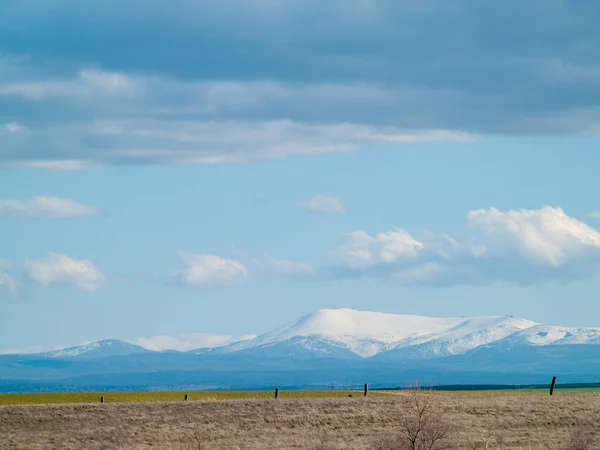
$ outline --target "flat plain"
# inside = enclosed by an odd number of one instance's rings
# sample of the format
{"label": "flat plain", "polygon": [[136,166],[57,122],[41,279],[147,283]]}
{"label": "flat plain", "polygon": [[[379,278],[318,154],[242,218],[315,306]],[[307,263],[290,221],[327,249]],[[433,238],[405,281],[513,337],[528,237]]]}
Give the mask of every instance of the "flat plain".
{"label": "flat plain", "polygon": [[[46,393],[0,394],[0,405],[15,404],[40,404],[63,403],[97,403],[102,396],[107,403],[112,402],[182,401],[187,392],[173,391],[150,391],[148,392],[78,392]],[[217,391],[192,391],[188,393],[188,399],[192,401],[197,400],[259,399],[274,398],[274,390],[219,390]],[[362,395],[362,391],[350,390],[281,390],[279,394],[280,398],[309,398],[332,397],[345,397]],[[385,395],[385,391],[371,391],[369,395]]]}
{"label": "flat plain", "polygon": [[[351,398],[341,392],[335,396],[286,397],[284,392],[279,399],[266,398],[267,393],[255,397],[200,399],[169,401],[110,401],[110,394],[106,394],[106,403],[3,404],[0,408],[0,449],[311,449],[401,449],[406,447],[392,445],[387,438],[398,436],[412,409],[410,392],[392,392],[364,397],[355,392]],[[594,392],[575,393],[560,392],[551,397],[546,393],[476,392],[463,393],[439,392],[431,395],[436,414],[450,425],[450,436],[443,448],[464,449],[543,449],[600,448],[593,439],[600,436],[600,395]],[[585,434],[587,441],[586,447],[574,447],[572,442]]]}

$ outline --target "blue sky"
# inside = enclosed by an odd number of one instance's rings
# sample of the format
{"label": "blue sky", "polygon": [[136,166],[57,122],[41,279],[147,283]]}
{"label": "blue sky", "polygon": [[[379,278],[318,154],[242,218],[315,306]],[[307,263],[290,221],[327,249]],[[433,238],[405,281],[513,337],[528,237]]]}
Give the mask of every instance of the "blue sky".
{"label": "blue sky", "polygon": [[319,308],[336,307],[441,316],[509,314],[549,323],[574,326],[598,326],[600,275],[599,135],[600,125],[600,37],[594,19],[600,12],[596,2],[507,2],[484,6],[478,2],[418,2],[362,0],[340,2],[225,1],[217,3],[112,1],[91,5],[65,0],[53,4],[24,0],[2,2],[0,15],[0,350],[32,350],[107,338],[128,339],[155,348],[186,348],[222,343],[248,334],[264,332]]}

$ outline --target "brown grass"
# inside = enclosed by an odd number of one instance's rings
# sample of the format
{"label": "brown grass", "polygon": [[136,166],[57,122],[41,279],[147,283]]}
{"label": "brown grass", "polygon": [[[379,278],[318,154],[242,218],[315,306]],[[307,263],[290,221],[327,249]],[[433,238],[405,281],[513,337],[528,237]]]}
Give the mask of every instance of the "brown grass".
{"label": "brown grass", "polygon": [[[383,397],[372,397],[296,399],[258,399],[211,401],[30,405],[0,406],[0,449],[6,449],[203,449],[302,449],[306,450],[359,449],[391,450],[404,448],[397,439],[411,414],[411,393]],[[569,395],[465,395],[445,393],[435,395],[436,413],[452,426],[453,449],[552,449],[597,449],[600,432],[600,396],[593,394]]]}

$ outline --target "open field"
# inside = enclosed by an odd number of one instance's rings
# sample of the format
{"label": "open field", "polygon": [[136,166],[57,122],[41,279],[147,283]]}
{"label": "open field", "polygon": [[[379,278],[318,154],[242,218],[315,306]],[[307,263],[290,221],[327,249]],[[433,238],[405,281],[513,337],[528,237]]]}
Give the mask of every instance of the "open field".
{"label": "open field", "polygon": [[[0,405],[25,404],[81,403],[97,403],[102,395],[106,403],[119,402],[164,401],[182,401],[187,392],[190,401],[197,400],[260,399],[274,398],[274,390],[221,390],[219,391],[196,391],[182,392],[178,391],[146,392],[74,392],[50,393],[0,394]],[[363,390],[279,390],[279,398],[308,398],[362,396]],[[440,391],[440,393],[451,393],[457,395],[500,395],[531,394],[544,395],[548,393],[548,387],[541,388],[495,389],[478,390]],[[575,394],[600,392],[599,387],[570,388],[556,387],[555,394]],[[369,391],[369,396],[377,396],[396,395],[400,391],[388,390],[377,390],[373,389]]]}
{"label": "open field", "polygon": [[[98,392],[68,393],[42,393],[20,394],[0,394],[0,405],[19,404],[83,403],[97,403],[102,395],[106,403],[113,402],[175,401],[183,401],[186,392],[168,392],[116,392],[102,393]],[[220,391],[205,391],[187,392],[190,401],[201,400],[254,399],[265,399],[274,398],[274,391],[257,391],[249,390],[245,391],[227,390]],[[352,390],[291,390],[287,391],[281,390],[278,398],[307,398],[359,396],[363,395],[363,391]],[[371,391],[368,395],[389,395],[382,391]]]}
{"label": "open field", "polygon": [[[370,449],[378,438],[396,435],[411,409],[411,393],[403,392],[389,395],[341,397],[301,398],[260,398],[183,401],[132,402],[26,405],[0,405],[0,449],[111,449],[115,448],[132,449],[167,448],[172,449]],[[541,394],[484,394],[471,392],[466,395],[451,393],[435,393],[432,400],[439,415],[451,425],[451,449],[566,449],[574,431],[581,435],[584,431],[600,437],[600,395],[594,393],[545,395]],[[385,450],[403,447],[377,447]]]}

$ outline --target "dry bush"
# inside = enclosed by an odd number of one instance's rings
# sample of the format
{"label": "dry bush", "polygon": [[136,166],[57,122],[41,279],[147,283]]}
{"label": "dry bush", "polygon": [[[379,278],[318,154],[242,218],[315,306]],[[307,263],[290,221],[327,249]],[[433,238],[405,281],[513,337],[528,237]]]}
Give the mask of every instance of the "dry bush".
{"label": "dry bush", "polygon": [[208,444],[210,440],[210,436],[206,429],[202,429],[202,428],[198,426],[194,426],[191,431],[190,438],[191,443],[190,450],[205,450],[208,448]]}
{"label": "dry bush", "polygon": [[448,420],[440,414],[436,406],[435,401],[437,397],[433,390],[424,390],[417,384],[409,390],[410,397],[408,414],[403,417],[399,428],[401,439],[408,450],[444,450],[452,447],[451,436],[451,426]]}
{"label": "dry bush", "polygon": [[191,437],[191,449],[196,450],[204,450],[207,448],[205,439],[202,435],[198,433],[194,433]]}
{"label": "dry bush", "polygon": [[436,404],[436,394],[432,389],[422,390],[419,385],[415,384],[408,390],[409,394],[408,411],[401,418],[394,436],[384,436],[377,439],[372,445],[373,450],[445,450],[453,448],[452,435],[452,427],[450,423],[439,411]]}
{"label": "dry bush", "polygon": [[591,430],[584,428],[579,428],[574,430],[571,434],[566,446],[565,445],[565,450],[596,450],[600,448],[597,440]]}

